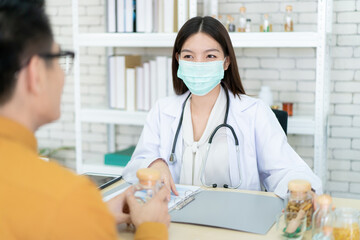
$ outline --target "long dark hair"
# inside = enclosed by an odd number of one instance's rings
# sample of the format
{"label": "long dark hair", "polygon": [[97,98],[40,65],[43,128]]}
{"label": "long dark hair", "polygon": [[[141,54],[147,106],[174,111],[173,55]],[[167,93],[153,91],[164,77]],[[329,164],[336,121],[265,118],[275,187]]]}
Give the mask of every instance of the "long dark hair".
{"label": "long dark hair", "polygon": [[246,94],[242,84],[237,65],[236,58],[232,44],[228,33],[224,26],[217,20],[211,17],[207,16],[205,17],[195,17],[187,21],[180,30],[176,38],[173,50],[172,59],[172,69],[173,85],[175,93],[178,95],[185,93],[188,89],[181,79],[178,78],[177,75],[179,64],[176,57],[180,53],[184,43],[188,38],[194,34],[201,32],[207,34],[217,41],[220,44],[225,55],[230,58],[230,64],[228,68],[224,73],[224,77],[221,82],[235,95]]}

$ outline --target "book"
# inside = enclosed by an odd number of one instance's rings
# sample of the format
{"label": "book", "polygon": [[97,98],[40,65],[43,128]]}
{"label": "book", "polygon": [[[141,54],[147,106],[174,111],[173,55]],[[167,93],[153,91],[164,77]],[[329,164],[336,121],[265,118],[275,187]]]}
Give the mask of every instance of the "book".
{"label": "book", "polygon": [[125,66],[125,56],[115,56],[115,69],[112,70],[115,71],[115,79],[116,83],[115,86],[116,96],[116,100],[115,107],[119,109],[123,109],[124,110],[126,106],[126,88],[125,81],[126,83]]}
{"label": "book", "polygon": [[109,69],[108,67],[109,74],[109,92],[110,108],[117,108],[124,109],[128,107],[126,107],[127,97],[127,89],[126,68],[134,68],[141,65],[141,56],[109,56]]}
{"label": "book", "polygon": [[144,97],[144,82],[143,71],[143,67],[136,67],[136,110],[139,111],[143,111],[144,109],[145,98]]}
{"label": "book", "polygon": [[153,10],[154,0],[145,0],[145,31],[146,33],[150,33],[153,32],[153,18],[152,13],[153,15]]}
{"label": "book", "polygon": [[157,0],[158,2],[158,32],[164,32],[164,1],[169,1],[167,0]]}
{"label": "book", "polygon": [[164,0],[163,11],[163,21],[164,29],[163,29],[165,33],[170,33],[174,32],[174,0]]}
{"label": "book", "polygon": [[117,32],[125,32],[125,0],[117,0]]}
{"label": "book", "polygon": [[189,0],[189,19],[190,19],[197,16],[197,0]]}
{"label": "book", "polygon": [[178,31],[180,30],[183,25],[188,19],[188,0],[178,0],[178,8],[177,6],[178,12]]}
{"label": "book", "polygon": [[117,16],[116,9],[116,0],[107,0],[107,31],[110,33],[115,33],[116,31],[116,14]]}
{"label": "book", "polygon": [[163,98],[167,96],[167,57],[163,56],[158,56],[157,58],[156,56],[157,74],[157,95],[157,99]]}
{"label": "book", "polygon": [[133,68],[127,68],[126,71],[126,110],[129,111],[135,111],[136,107],[136,88],[135,69]]}
{"label": "book", "polygon": [[152,31],[155,32],[159,32],[159,0],[153,0],[153,8],[152,12],[153,26]]}
{"label": "book", "polygon": [[136,32],[145,32],[146,18],[146,1],[148,2],[149,0],[136,0]]}
{"label": "book", "polygon": [[148,63],[144,63],[143,66],[144,85],[143,90],[144,88],[144,110],[148,111],[150,110],[151,100],[151,91],[150,74],[150,64]]}
{"label": "book", "polygon": [[150,85],[151,94],[150,92],[151,98],[151,102],[150,106],[153,107],[154,107],[158,96],[158,91],[157,86],[158,88],[157,79],[157,68],[156,61],[154,60],[150,60],[150,79],[151,87]]}
{"label": "book", "polygon": [[133,16],[134,12],[133,7],[133,0],[125,0],[125,32],[133,32],[133,27],[134,29],[133,22]]}
{"label": "book", "polygon": [[105,165],[111,165],[125,167],[130,160],[133,153],[135,149],[135,146],[131,146],[127,148],[122,150],[111,153],[108,153],[104,155],[104,161]]}
{"label": "book", "polygon": [[109,56],[108,61],[109,67],[108,71],[109,79],[109,107],[112,108],[116,108],[116,101],[117,103],[116,94],[116,73],[115,69],[116,65],[116,57],[114,56]]}

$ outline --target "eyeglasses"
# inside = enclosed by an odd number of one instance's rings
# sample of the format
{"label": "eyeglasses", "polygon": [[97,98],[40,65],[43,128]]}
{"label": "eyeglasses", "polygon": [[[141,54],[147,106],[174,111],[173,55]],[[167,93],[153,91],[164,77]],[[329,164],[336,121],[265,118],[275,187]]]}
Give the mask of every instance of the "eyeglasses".
{"label": "eyeglasses", "polygon": [[48,59],[59,58],[59,63],[65,74],[68,75],[71,73],[72,68],[74,60],[75,54],[74,52],[70,51],[61,51],[58,53],[53,53],[55,54],[50,53],[46,54],[39,54],[39,56],[45,59]]}

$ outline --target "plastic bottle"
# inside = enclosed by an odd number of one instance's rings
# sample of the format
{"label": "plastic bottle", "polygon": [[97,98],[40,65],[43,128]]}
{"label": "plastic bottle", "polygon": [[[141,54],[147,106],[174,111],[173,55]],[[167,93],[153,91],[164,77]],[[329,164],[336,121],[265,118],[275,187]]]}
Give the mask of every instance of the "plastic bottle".
{"label": "plastic bottle", "polygon": [[293,32],[293,20],[292,7],[291,5],[287,5],[286,8],[286,12],[284,22],[284,31],[287,32]]}
{"label": "plastic bottle", "polygon": [[245,32],[246,30],[246,25],[247,21],[245,11],[246,13],[246,9],[245,7],[241,7],[240,10],[240,14],[238,24],[238,32]]}
{"label": "plastic bottle", "polygon": [[268,86],[262,86],[259,93],[259,98],[265,102],[268,106],[272,106],[273,104],[273,96],[271,90],[272,89]]}
{"label": "plastic bottle", "polygon": [[324,240],[331,239],[332,231],[332,199],[330,195],[324,194],[317,197],[316,202],[317,209],[314,213],[312,217],[312,239],[315,240]]}
{"label": "plastic bottle", "polygon": [[134,185],[134,194],[136,198],[137,198],[139,202],[146,202],[150,199],[160,190],[161,186],[160,177],[160,173],[158,170],[150,168],[142,168],[144,169],[139,169],[136,174],[138,179],[139,179],[138,183]]}
{"label": "plastic bottle", "polygon": [[272,24],[270,23],[270,19],[268,14],[264,14],[263,17],[263,22],[260,26],[260,32],[272,32]]}

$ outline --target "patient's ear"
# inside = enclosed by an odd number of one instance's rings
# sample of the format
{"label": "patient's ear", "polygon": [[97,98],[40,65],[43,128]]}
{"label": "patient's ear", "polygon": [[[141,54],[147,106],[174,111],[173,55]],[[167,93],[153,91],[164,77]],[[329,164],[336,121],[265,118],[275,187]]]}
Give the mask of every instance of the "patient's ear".
{"label": "patient's ear", "polygon": [[36,95],[40,94],[44,87],[44,67],[44,61],[39,57],[35,55],[35,56],[31,57],[28,64],[26,68],[26,78],[25,78],[27,90],[31,93]]}

